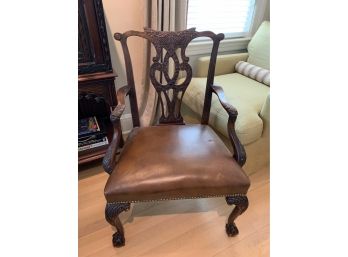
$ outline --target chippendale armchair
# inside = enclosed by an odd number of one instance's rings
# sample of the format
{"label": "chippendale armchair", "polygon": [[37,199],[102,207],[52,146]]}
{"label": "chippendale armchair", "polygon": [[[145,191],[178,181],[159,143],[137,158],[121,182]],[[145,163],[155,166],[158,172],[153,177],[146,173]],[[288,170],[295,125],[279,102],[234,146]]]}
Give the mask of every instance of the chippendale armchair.
{"label": "chippendale armchair", "polygon": [[[113,236],[113,245],[119,247],[125,244],[124,230],[118,216],[123,211],[129,210],[131,202],[216,197],[225,197],[227,204],[235,206],[227,221],[226,232],[229,237],[239,234],[234,220],[248,208],[248,200],[246,194],[250,185],[249,179],[242,169],[247,158],[244,149],[236,135],[234,125],[238,114],[236,109],[226,101],[222,87],[213,84],[216,59],[220,41],[224,38],[224,34],[215,34],[209,31],[197,32],[194,28],[178,32],[163,32],[146,29],[142,32],[136,31],[130,31],[123,33],[115,33],[114,38],[121,42],[125,60],[128,84],[117,91],[118,104],[112,113],[110,117],[114,127],[114,136],[103,161],[103,166],[106,172],[110,174],[104,192],[107,201],[105,212],[106,220],[118,230]],[[132,36],[136,36],[144,38],[150,41],[156,49],[156,54],[150,68],[149,77],[158,94],[161,107],[161,114],[157,126],[140,127],[139,116],[131,60],[127,43],[127,39]],[[192,69],[188,62],[189,58],[185,54],[186,46],[194,39],[200,37],[207,37],[213,40],[213,44],[207,80],[205,98],[201,124],[185,125],[180,109],[182,98],[192,78]],[[212,93],[216,94],[221,104],[229,116],[227,128],[234,152],[233,156],[221,140],[208,125]],[[128,94],[130,100],[133,126],[117,162],[116,153],[121,139],[120,118],[125,108],[125,99]],[[170,77],[168,70],[170,57],[174,64],[174,75]],[[180,71],[186,72],[186,78],[181,84],[177,84]],[[163,74],[164,79],[161,83],[155,73]]]}

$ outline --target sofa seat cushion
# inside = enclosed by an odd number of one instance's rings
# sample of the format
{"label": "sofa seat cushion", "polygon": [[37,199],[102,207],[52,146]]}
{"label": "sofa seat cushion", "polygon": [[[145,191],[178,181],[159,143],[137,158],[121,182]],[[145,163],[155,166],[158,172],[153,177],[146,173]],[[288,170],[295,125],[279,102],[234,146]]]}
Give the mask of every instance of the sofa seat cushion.
{"label": "sofa seat cushion", "polygon": [[130,133],[115,169],[108,179],[104,192],[108,202],[125,202],[170,199],[190,198],[216,196],[223,196],[237,194],[245,194],[249,188],[250,182],[243,170],[236,162],[229,151],[221,140],[209,126],[195,124],[191,125],[175,125],[135,128]]}
{"label": "sofa seat cushion", "polygon": [[[213,83],[222,87],[223,87],[227,100],[238,110],[238,115],[236,123],[236,132],[243,145],[251,143],[257,140],[262,136],[263,126],[263,122],[259,115],[263,105],[269,93],[269,87],[263,84],[237,73],[233,73],[217,76],[216,75]],[[201,116],[203,108],[206,84],[206,78],[193,78],[190,83],[183,98],[184,103],[192,110],[200,116]],[[209,123],[213,127],[228,138],[227,127],[228,115],[219,102],[216,96],[213,94]]]}

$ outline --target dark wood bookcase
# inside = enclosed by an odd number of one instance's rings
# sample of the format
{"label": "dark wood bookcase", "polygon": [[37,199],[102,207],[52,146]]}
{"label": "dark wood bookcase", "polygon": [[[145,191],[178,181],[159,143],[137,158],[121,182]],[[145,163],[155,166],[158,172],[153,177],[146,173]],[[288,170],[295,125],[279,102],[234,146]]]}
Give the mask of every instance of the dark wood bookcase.
{"label": "dark wood bookcase", "polygon": [[[79,97],[78,102],[79,114],[79,119],[92,116],[96,116],[99,120],[103,120],[105,125],[109,141],[111,142],[113,134],[113,129],[109,119],[110,109],[117,105],[117,100],[115,96],[115,77],[117,76],[112,67],[106,28],[103,9],[102,0],[78,0],[78,72],[79,76],[78,81],[78,93]],[[78,155],[79,164],[85,163],[102,158],[105,154],[108,145],[99,147],[79,152]]]}

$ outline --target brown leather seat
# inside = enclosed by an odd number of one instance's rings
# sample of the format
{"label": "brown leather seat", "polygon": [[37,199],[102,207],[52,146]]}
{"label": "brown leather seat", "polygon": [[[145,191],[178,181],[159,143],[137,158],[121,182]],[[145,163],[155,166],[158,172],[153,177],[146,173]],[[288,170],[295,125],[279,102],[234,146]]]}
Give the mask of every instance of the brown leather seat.
{"label": "brown leather seat", "polygon": [[196,124],[198,125],[175,125],[135,128],[129,136],[123,150],[118,164],[109,178],[105,187],[105,195],[108,202],[125,202],[168,199],[190,198],[216,196],[225,196],[237,194],[246,194],[250,184],[249,179],[241,168],[233,158],[231,154],[222,141],[209,126]]}

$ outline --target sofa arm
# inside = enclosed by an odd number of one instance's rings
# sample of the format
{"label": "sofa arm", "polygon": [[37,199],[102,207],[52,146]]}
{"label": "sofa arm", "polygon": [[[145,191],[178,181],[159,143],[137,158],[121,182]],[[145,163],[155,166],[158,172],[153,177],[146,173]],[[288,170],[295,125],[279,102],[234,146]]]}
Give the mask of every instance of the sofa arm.
{"label": "sofa arm", "polygon": [[[240,61],[246,61],[248,57],[248,53],[237,53],[235,54],[221,55],[217,56],[217,59],[215,71],[215,75],[220,75],[224,74],[233,73],[235,70],[235,65]],[[207,77],[208,70],[210,58],[210,56],[205,56],[203,57],[199,57],[197,63],[197,67],[195,77]]]}
{"label": "sofa arm", "polygon": [[260,113],[260,117],[262,118],[264,126],[263,131],[263,135],[265,135],[265,133],[269,134],[270,130],[270,94],[268,94],[268,95],[265,102],[264,103]]}

